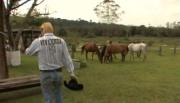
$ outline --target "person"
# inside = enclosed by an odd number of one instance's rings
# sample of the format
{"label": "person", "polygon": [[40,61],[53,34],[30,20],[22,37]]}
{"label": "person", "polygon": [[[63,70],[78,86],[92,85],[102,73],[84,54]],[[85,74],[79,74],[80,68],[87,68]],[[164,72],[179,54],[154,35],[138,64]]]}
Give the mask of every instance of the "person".
{"label": "person", "polygon": [[[114,55],[113,53],[112,55],[110,55],[108,59],[110,63],[111,62],[113,61],[113,55],[115,59],[116,57],[115,53]],[[112,45],[112,41],[111,40],[107,40],[106,43],[106,45],[107,47],[111,47]]]}
{"label": "person", "polygon": [[107,40],[106,43],[107,46],[109,46],[113,43],[112,42],[111,40]]}
{"label": "person", "polygon": [[46,103],[52,103],[52,102],[55,98],[55,102],[58,103],[63,103],[62,96],[62,92],[61,88],[63,83],[62,80],[63,76],[61,71],[63,66],[66,66],[71,78],[76,78],[74,71],[74,66],[71,58],[67,48],[66,43],[63,39],[54,35],[54,29],[51,23],[50,22],[46,22],[41,25],[42,32],[42,36],[41,36],[33,41],[30,46],[26,49],[25,53],[28,55],[32,55],[37,54],[38,58],[39,67],[40,73],[40,80],[42,92],[44,96],[45,102]]}

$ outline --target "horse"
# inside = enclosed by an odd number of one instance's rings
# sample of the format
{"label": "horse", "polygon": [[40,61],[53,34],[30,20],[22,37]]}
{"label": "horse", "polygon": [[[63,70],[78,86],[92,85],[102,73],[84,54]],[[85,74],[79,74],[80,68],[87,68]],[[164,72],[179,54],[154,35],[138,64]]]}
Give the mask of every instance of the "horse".
{"label": "horse", "polygon": [[147,45],[145,43],[141,42],[142,43],[130,43],[128,46],[128,48],[130,52],[130,61],[132,57],[134,61],[134,54],[137,53],[137,57],[140,57],[142,53],[143,57],[143,61],[145,61],[146,57]]}
{"label": "horse", "polygon": [[100,52],[97,45],[95,44],[97,43],[92,42],[88,42],[84,44],[81,49],[81,54],[83,54],[85,50],[86,55],[85,53],[86,56],[86,60],[88,60],[88,52],[92,52],[92,61],[93,59],[94,53],[96,53],[98,57],[99,61],[100,59]]}
{"label": "horse", "polygon": [[105,45],[102,50],[101,53],[101,60],[102,62],[106,62],[107,64],[107,61],[112,62],[112,55],[114,54],[121,53],[122,58],[121,61],[124,62],[125,60],[125,56],[127,55],[128,51],[128,45],[124,44],[112,44],[108,45]]}
{"label": "horse", "polygon": [[100,59],[101,63],[109,61],[110,62],[112,62],[112,56],[110,55],[106,55],[105,57],[105,53],[106,51],[107,45],[102,45],[99,49],[100,53],[101,61]]}

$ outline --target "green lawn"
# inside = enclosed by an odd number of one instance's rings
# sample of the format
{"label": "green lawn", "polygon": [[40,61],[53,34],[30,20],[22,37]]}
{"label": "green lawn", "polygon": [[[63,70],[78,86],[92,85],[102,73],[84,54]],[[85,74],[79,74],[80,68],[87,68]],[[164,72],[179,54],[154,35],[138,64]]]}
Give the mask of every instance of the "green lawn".
{"label": "green lawn", "polygon": [[[64,103],[180,103],[180,55],[173,56],[171,52],[168,48],[163,56],[158,56],[157,52],[153,50],[149,50],[147,59],[144,63],[142,60],[137,59],[134,61],[130,61],[128,55],[125,63],[120,62],[120,57],[117,57],[112,64],[100,64],[96,57],[94,61],[90,60],[87,61],[77,53],[75,58],[79,58],[87,63],[87,67],[76,70],[76,72],[80,82],[84,84],[84,91],[71,91],[63,87]],[[25,75],[38,74],[38,70],[37,61],[34,57],[24,56],[23,54],[22,59],[22,65],[18,67],[9,67],[10,77],[21,76]],[[35,95],[26,97],[19,99],[5,101],[1,101],[1,103],[43,103],[43,99],[41,94],[37,94]],[[67,72],[63,70],[64,74],[64,78],[67,79],[68,77]],[[13,94],[16,95],[16,93]]]}

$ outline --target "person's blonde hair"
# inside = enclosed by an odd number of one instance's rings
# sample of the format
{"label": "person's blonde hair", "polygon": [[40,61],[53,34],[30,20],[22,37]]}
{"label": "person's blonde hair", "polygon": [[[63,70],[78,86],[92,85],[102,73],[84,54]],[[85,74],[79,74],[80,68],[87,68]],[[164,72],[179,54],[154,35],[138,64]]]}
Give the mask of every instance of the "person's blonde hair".
{"label": "person's blonde hair", "polygon": [[53,33],[54,31],[54,29],[51,23],[50,22],[46,22],[42,24],[40,28],[41,28],[43,33]]}

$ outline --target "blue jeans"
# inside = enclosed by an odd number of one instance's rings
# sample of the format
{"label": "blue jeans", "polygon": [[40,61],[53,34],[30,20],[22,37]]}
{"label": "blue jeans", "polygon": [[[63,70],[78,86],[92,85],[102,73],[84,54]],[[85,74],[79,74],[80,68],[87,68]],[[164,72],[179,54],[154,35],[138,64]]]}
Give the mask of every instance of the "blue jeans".
{"label": "blue jeans", "polygon": [[46,72],[41,71],[40,74],[40,79],[41,87],[43,95],[44,95],[45,103],[53,103],[51,102],[55,101],[55,103],[63,103],[62,100],[62,94],[61,90],[62,82],[63,78],[62,80],[62,73],[56,71]]}

